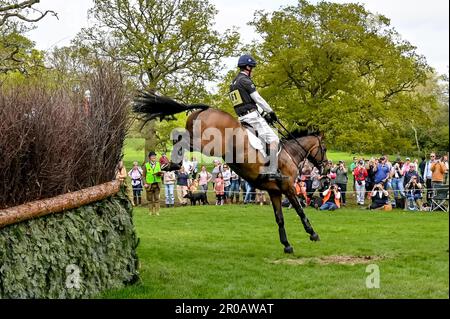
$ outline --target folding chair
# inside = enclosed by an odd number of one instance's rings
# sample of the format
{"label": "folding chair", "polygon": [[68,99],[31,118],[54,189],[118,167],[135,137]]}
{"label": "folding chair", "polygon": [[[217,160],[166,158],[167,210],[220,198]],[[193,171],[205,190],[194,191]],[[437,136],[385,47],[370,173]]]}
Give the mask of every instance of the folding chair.
{"label": "folding chair", "polygon": [[435,185],[435,186],[432,191],[431,204],[431,211],[436,211],[440,210],[444,211],[449,212],[449,186],[447,185]]}

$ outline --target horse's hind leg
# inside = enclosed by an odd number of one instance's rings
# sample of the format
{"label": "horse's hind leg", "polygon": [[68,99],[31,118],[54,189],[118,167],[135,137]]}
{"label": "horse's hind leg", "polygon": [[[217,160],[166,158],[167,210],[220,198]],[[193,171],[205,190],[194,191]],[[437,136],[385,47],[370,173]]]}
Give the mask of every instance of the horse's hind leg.
{"label": "horse's hind leg", "polygon": [[279,233],[280,241],[284,246],[284,252],[287,253],[293,253],[293,249],[291,245],[289,244],[286,233],[284,225],[284,219],[282,211],[281,200],[281,194],[275,193],[269,193],[274,211],[276,222],[279,228]]}
{"label": "horse's hind leg", "polygon": [[319,236],[314,230],[305,214],[303,209],[299,202],[297,197],[293,191],[286,194],[288,198],[293,207],[296,211],[298,215],[299,216],[305,230],[309,235],[310,233],[310,240],[313,241],[318,241],[320,240]]}

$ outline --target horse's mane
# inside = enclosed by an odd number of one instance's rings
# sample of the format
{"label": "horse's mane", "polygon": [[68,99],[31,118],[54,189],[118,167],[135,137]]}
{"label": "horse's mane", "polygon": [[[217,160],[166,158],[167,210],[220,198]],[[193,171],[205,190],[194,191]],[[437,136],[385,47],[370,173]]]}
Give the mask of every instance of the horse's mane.
{"label": "horse's mane", "polygon": [[306,129],[296,129],[292,131],[291,131],[286,140],[288,141],[299,138],[303,137],[312,136],[316,136],[316,137],[320,135],[320,132],[316,130]]}

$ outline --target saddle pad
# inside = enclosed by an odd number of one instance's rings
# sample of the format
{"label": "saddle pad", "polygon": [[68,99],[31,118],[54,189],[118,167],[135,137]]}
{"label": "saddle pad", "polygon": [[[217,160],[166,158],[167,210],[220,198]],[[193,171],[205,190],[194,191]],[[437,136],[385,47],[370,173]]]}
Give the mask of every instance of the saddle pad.
{"label": "saddle pad", "polygon": [[246,127],[245,128],[245,129],[247,132],[248,137],[250,145],[257,150],[258,150],[265,158],[266,156],[265,148],[263,143],[251,130]]}

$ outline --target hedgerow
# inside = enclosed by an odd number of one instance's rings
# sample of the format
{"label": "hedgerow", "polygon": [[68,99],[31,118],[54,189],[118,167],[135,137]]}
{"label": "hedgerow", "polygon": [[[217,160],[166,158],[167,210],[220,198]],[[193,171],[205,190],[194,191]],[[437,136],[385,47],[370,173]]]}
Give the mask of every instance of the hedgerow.
{"label": "hedgerow", "polygon": [[118,288],[138,280],[138,259],[136,254],[137,238],[132,220],[132,206],[123,191],[112,197],[62,213],[50,215],[16,224],[0,229],[0,298],[86,298],[93,297],[107,289]]}

